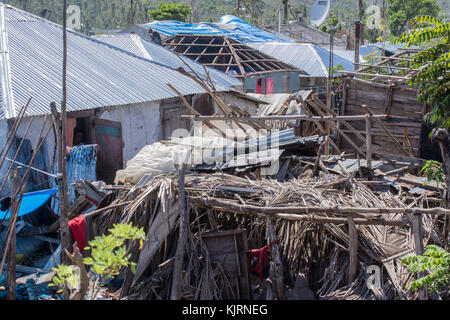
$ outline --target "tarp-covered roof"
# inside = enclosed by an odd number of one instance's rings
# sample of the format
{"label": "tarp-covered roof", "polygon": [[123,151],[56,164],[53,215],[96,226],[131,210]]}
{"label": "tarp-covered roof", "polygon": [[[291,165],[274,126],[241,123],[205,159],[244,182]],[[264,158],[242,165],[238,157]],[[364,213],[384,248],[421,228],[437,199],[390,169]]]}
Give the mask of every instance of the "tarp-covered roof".
{"label": "tarp-covered roof", "polygon": [[[204,68],[201,64],[194,62],[193,60],[169,50],[164,47],[150,41],[145,40],[136,34],[132,34],[120,33],[121,34],[101,35],[92,37],[96,39],[130,52],[138,56],[166,65],[172,68],[177,68],[181,67],[192,74],[191,69],[197,74],[205,78],[206,79]],[[232,76],[219,71],[213,68],[206,67],[210,77],[215,84],[226,86],[242,86],[241,82]],[[190,66],[188,67],[181,61],[179,56]]]}
{"label": "tarp-covered roof", "polygon": [[[281,61],[294,66],[308,73],[310,77],[328,77],[328,72],[330,53],[327,49],[314,44],[296,43],[256,43],[248,45],[266,54],[274,57]],[[354,67],[353,62],[335,54],[333,56],[333,65],[336,66],[341,65],[347,71],[354,71]]]}
{"label": "tarp-covered roof", "polygon": [[[264,31],[232,15],[222,16],[219,23],[202,23],[192,24],[176,21],[158,21],[158,20],[145,24],[145,27],[150,28],[168,37],[170,37],[178,34],[227,36],[227,37],[238,41],[242,43],[267,42],[271,42],[278,41],[278,35]],[[287,42],[291,43],[295,42],[294,40],[281,34],[280,39],[281,42]]]}
{"label": "tarp-covered roof", "polygon": [[[168,67],[137,56],[125,51],[73,31],[68,30],[67,107],[67,112],[161,100],[179,96],[165,84],[170,83],[184,95],[189,95],[206,92],[201,86],[191,79]],[[8,5],[0,3],[0,99],[1,107],[0,118],[12,118],[17,116],[18,110],[32,97],[31,103],[27,111],[28,116],[50,114],[49,104],[54,101],[59,105],[62,98],[62,70],[63,44],[62,40],[63,30],[61,26]],[[228,91],[228,88],[217,86],[218,91]]]}

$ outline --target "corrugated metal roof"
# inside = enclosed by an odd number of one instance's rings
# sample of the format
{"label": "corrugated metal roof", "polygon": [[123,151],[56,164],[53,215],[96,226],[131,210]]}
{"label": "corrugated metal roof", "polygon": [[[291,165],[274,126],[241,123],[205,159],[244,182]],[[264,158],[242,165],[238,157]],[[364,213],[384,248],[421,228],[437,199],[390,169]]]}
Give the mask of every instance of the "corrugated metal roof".
{"label": "corrugated metal roof", "polygon": [[[67,112],[77,111],[109,106],[116,106],[178,97],[166,84],[171,83],[184,95],[188,95],[206,92],[195,81],[166,66],[144,59],[125,51],[73,31],[68,30]],[[6,50],[9,54],[10,62],[9,69],[11,76],[12,89],[7,92],[14,100],[13,115],[1,114],[0,117],[13,118],[20,108],[32,97],[32,101],[26,113],[30,116],[49,114],[49,105],[53,100],[58,104],[62,99],[62,27],[58,25],[10,6],[0,3],[0,9],[4,9],[5,17],[0,23],[5,23],[8,46]],[[227,87],[217,86],[217,91],[229,91]],[[6,103],[2,100],[1,110]],[[2,83],[1,90],[7,89]],[[8,96],[3,91],[0,96]],[[1,69],[3,75],[7,70]]]}
{"label": "corrugated metal roof", "polygon": [[[312,77],[328,77],[328,72],[329,60],[330,54],[328,50],[314,44],[296,43],[250,43],[248,45],[260,51],[307,72]],[[346,71],[354,71],[354,66],[352,62],[335,54],[333,56],[334,61],[333,64],[335,66],[342,65]]]}
{"label": "corrugated metal roof", "polygon": [[[179,68],[181,67],[191,74],[193,72],[180,60],[179,56],[199,75],[205,79],[206,79],[204,68],[201,64],[197,63],[191,59],[180,55],[164,47],[142,38],[136,34],[130,34],[123,33],[119,34],[94,36],[93,38],[104,42],[130,52],[134,54],[168,66],[172,68]],[[214,84],[218,84],[224,86],[241,86],[242,82],[230,75],[228,75],[213,68],[207,67],[208,72]]]}

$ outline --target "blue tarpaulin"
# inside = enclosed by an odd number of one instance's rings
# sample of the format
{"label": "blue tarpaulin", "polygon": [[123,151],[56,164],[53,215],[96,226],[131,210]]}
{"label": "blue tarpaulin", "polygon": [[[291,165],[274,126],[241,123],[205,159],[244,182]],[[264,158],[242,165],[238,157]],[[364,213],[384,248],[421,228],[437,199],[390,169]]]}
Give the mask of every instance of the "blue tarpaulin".
{"label": "blue tarpaulin", "polygon": [[[212,35],[225,36],[243,43],[250,43],[273,42],[278,41],[278,35],[264,31],[232,15],[228,15],[220,18],[219,23],[204,23],[192,24],[176,21],[154,21],[145,25],[162,34],[169,37],[179,34],[204,35]],[[280,35],[280,42],[285,42],[292,43],[296,41],[286,36]]]}
{"label": "blue tarpaulin", "polygon": [[[35,192],[24,194],[22,200],[19,211],[18,216],[23,216],[33,212],[42,207],[58,190],[56,187],[55,189],[43,190]],[[10,215],[10,209],[8,209],[5,219],[9,219]],[[0,219],[5,215],[6,211],[0,211]]]}

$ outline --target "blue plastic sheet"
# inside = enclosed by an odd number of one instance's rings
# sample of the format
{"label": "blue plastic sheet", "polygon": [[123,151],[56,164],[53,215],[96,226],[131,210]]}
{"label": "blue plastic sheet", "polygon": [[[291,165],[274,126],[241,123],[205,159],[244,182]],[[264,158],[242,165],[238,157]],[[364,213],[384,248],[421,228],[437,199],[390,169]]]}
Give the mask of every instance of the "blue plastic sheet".
{"label": "blue plastic sheet", "polygon": [[[216,35],[225,36],[243,43],[250,43],[273,42],[278,41],[278,35],[264,31],[232,15],[228,15],[220,18],[220,22],[216,24],[212,23],[204,23],[192,24],[176,21],[159,21],[157,20],[145,25],[168,37],[180,34],[205,35]],[[280,35],[280,42],[287,42],[291,43],[295,42],[292,38]]]}
{"label": "blue plastic sheet", "polygon": [[[56,187],[55,189],[43,190],[35,192],[24,194],[22,200],[18,214],[19,217],[26,215],[35,211],[43,206],[58,190]],[[0,211],[0,219],[6,214],[6,219],[9,219],[10,215],[10,208],[6,211]]]}

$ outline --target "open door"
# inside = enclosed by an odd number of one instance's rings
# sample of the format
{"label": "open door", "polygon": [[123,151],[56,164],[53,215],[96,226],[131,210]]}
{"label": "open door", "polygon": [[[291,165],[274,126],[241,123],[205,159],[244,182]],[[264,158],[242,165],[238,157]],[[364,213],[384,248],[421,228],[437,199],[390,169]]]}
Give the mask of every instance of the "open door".
{"label": "open door", "polygon": [[93,122],[93,137],[94,143],[98,145],[97,174],[97,179],[112,184],[115,178],[116,171],[122,169],[123,165],[123,147],[121,123],[102,119],[95,119]]}

